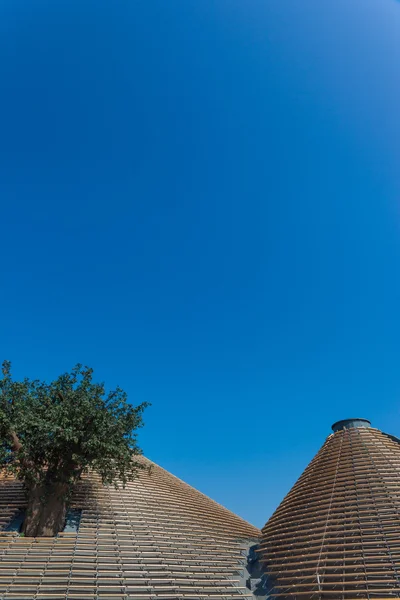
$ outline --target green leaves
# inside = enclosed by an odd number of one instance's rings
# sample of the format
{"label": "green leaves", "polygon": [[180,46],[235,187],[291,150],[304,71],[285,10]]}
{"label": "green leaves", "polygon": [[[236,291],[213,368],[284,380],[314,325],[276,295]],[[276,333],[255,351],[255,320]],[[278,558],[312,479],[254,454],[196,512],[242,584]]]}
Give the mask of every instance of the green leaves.
{"label": "green leaves", "polygon": [[71,372],[63,374],[51,383],[25,379],[21,382],[14,382],[11,377],[10,362],[4,361],[2,370],[3,376],[0,382],[0,465],[27,483],[63,482],[71,484],[90,468],[97,471],[105,483],[124,483],[134,477],[140,465],[134,457],[142,452],[137,445],[136,430],[143,425],[142,416],[147,402],[135,407],[128,403],[126,392],[119,388],[107,393],[104,384],[93,382],[93,370],[78,364]]}

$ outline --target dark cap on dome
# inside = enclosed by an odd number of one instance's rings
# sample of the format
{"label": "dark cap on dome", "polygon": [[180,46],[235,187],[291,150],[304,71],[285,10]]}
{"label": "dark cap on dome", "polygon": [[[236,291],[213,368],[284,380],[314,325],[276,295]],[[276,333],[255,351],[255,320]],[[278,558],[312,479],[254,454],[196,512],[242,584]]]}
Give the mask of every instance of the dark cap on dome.
{"label": "dark cap on dome", "polygon": [[333,433],[344,429],[353,428],[371,428],[371,423],[369,420],[360,418],[352,418],[350,419],[346,419],[335,422],[332,426]]}

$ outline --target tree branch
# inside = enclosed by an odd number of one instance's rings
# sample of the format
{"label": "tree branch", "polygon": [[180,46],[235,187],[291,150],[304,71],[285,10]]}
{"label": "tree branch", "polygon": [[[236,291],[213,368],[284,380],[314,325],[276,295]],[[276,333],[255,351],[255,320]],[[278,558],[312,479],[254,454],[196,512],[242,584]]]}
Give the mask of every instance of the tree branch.
{"label": "tree branch", "polygon": [[17,452],[22,449],[22,444],[19,439],[17,435],[14,431],[10,431],[10,436],[12,440],[13,449],[16,453]]}

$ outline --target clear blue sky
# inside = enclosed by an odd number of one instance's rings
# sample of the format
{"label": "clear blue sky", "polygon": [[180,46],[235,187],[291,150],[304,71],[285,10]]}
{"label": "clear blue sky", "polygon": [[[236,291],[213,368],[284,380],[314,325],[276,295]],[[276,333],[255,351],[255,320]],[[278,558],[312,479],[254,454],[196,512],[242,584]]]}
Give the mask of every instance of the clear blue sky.
{"label": "clear blue sky", "polygon": [[139,440],[148,457],[261,527],[325,439],[334,420],[356,416],[370,418],[377,427],[400,435],[400,81],[400,4],[392,0],[137,0],[31,0],[3,0],[0,9],[0,106],[1,110],[0,165],[2,277],[0,355],[13,361],[15,374],[50,379],[79,361],[93,366],[102,381],[125,388],[133,402],[151,401]]}

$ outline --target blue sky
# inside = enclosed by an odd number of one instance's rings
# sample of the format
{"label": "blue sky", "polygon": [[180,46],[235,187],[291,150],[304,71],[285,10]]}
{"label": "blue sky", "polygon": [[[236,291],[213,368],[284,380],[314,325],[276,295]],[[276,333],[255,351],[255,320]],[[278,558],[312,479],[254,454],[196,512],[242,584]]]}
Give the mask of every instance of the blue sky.
{"label": "blue sky", "polygon": [[392,0],[301,0],[188,0],[48,1],[4,0],[0,8],[0,104],[1,112],[0,161],[2,292],[0,299],[0,355],[13,361],[15,374],[50,379],[79,361],[94,367],[100,380],[125,388],[133,402],[151,401],[139,440],[147,456],[252,522],[261,527],[325,439],[334,420],[356,416],[370,418],[378,428],[400,435],[400,208],[399,204],[400,4]]}

